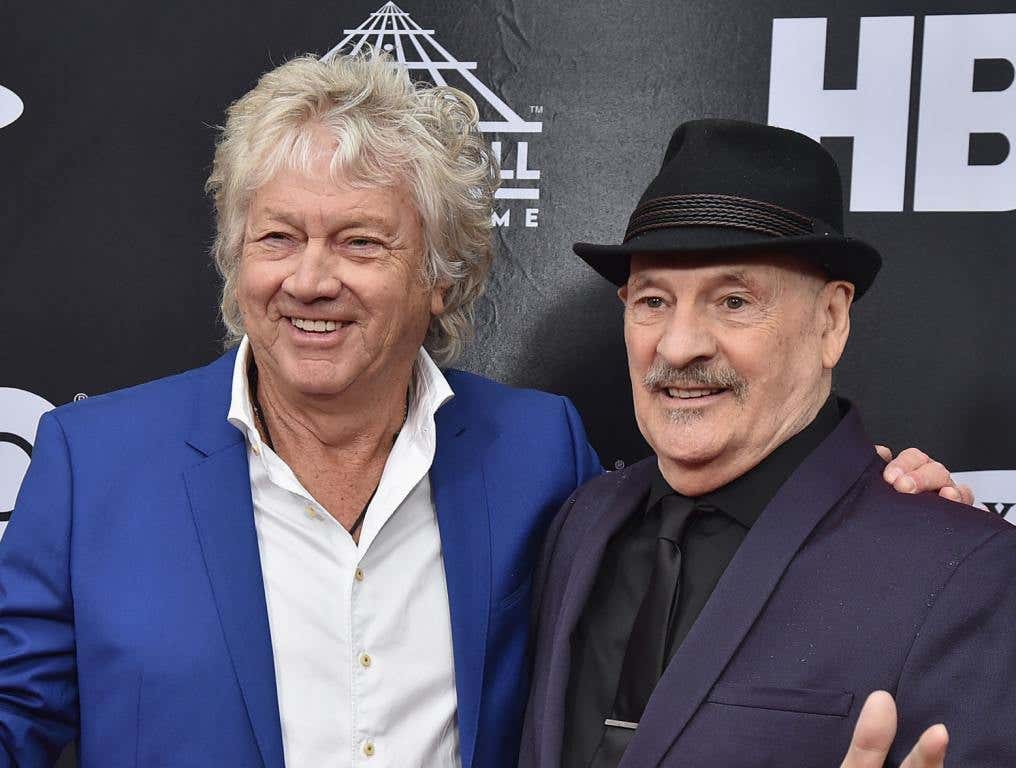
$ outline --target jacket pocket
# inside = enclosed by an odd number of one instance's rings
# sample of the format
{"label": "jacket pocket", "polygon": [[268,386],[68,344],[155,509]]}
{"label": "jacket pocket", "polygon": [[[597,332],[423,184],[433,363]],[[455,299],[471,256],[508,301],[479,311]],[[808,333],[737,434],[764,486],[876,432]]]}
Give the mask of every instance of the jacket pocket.
{"label": "jacket pocket", "polygon": [[849,714],[853,701],[854,694],[850,692],[830,690],[730,684],[720,683],[713,688],[708,697],[707,701],[714,704],[774,710],[826,716],[845,717]]}

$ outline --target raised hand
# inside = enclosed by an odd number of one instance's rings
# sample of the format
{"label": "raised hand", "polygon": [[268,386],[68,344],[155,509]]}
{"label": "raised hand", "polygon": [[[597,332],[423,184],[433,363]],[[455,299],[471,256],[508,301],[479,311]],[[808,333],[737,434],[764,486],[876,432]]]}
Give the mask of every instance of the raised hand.
{"label": "raised hand", "polygon": [[[876,691],[869,695],[862,710],[847,753],[840,768],[882,768],[895,737],[897,725],[897,716],[895,703],[891,695],[884,691]],[[948,733],[944,725],[940,724],[927,728],[899,768],[943,768],[948,744]]]}

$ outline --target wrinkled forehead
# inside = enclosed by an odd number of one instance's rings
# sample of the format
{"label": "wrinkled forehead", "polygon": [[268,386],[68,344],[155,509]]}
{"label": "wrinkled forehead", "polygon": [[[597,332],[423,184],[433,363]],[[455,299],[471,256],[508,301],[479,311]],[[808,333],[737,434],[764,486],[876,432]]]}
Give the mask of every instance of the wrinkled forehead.
{"label": "wrinkled forehead", "polygon": [[256,191],[248,207],[246,222],[248,236],[262,228],[283,225],[320,235],[357,228],[361,228],[392,236],[415,238],[423,232],[423,221],[408,189],[403,186],[391,187],[374,185],[356,186],[348,184],[342,179],[334,180],[327,173],[307,174],[298,170],[283,169]]}
{"label": "wrinkled forehead", "polygon": [[686,290],[707,290],[722,286],[729,286],[762,293],[778,293],[788,285],[797,283],[814,287],[825,283],[828,279],[823,270],[805,257],[787,254],[770,253],[676,254],[636,254],[631,257],[628,290],[637,290],[650,286]]}

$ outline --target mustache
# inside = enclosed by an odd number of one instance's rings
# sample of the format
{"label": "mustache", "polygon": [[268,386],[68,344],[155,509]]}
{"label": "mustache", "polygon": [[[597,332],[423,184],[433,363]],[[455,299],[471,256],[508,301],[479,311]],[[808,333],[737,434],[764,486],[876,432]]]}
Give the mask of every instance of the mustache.
{"label": "mustache", "polygon": [[725,389],[730,391],[738,402],[743,402],[748,393],[748,382],[731,367],[720,364],[697,361],[680,368],[671,366],[661,359],[657,357],[644,376],[643,383],[650,390],[680,387],[698,387],[712,389]]}

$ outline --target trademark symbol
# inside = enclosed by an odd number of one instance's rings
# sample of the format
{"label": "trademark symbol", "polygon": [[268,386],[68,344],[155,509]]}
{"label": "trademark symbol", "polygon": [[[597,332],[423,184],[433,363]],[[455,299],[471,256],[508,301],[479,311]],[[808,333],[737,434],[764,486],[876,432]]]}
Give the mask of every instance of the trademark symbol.
{"label": "trademark symbol", "polygon": [[78,392],[80,393],[75,394],[73,398],[73,402],[79,402],[88,398],[87,394]]}
{"label": "trademark symbol", "polygon": [[530,105],[529,109],[531,114],[543,114],[544,110],[544,105]]}

